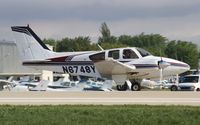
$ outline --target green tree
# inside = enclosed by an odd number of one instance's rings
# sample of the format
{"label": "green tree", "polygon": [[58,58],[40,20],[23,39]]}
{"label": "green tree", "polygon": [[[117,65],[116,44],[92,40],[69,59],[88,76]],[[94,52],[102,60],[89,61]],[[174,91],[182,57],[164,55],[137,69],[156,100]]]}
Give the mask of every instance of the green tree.
{"label": "green tree", "polygon": [[49,39],[44,39],[43,41],[44,43],[49,45],[52,46],[53,46],[53,51],[56,51],[56,45],[57,41],[51,38]]}
{"label": "green tree", "polygon": [[109,40],[111,36],[110,30],[105,22],[104,21],[101,25],[100,31],[102,35],[102,37],[99,37],[99,43],[104,42],[109,42]]}
{"label": "green tree", "polygon": [[91,47],[91,42],[89,37],[77,37],[73,39],[72,38],[72,42],[74,51],[89,51]]}
{"label": "green tree", "polygon": [[149,51],[154,55],[161,56],[165,56],[165,53],[164,52],[166,47],[166,43],[167,39],[164,37],[158,34],[146,34],[142,33],[140,34],[135,36],[125,35],[121,35],[118,39],[118,43],[119,43],[132,47],[138,47],[143,48]]}
{"label": "green tree", "polygon": [[198,59],[199,59],[198,55],[199,53],[197,45],[193,43],[185,41],[181,41],[179,40],[177,41],[170,41],[167,46],[166,49],[165,54],[166,52],[166,54],[169,58],[173,58],[187,63],[192,67],[190,68],[198,68]]}
{"label": "green tree", "polygon": [[62,52],[77,51],[85,51],[96,50],[98,49],[96,45],[97,44],[91,44],[91,41],[89,37],[85,37],[79,36],[80,37],[76,37],[72,39],[65,37],[67,38],[62,39],[62,40],[57,42],[57,48],[56,48],[58,52]]}
{"label": "green tree", "polygon": [[56,50],[59,52],[66,52],[73,51],[73,47],[72,42],[69,38],[65,38],[57,42]]}
{"label": "green tree", "polygon": [[113,43],[105,42],[107,43],[102,43],[101,46],[103,49],[108,49],[117,48],[126,47],[128,46],[120,43]]}
{"label": "green tree", "polygon": [[133,37],[129,35],[122,35],[118,37],[118,42],[125,45],[130,46],[135,46],[136,44],[134,40],[133,42]]}
{"label": "green tree", "polygon": [[165,51],[166,55],[171,58],[176,59],[178,59],[177,54],[177,43],[174,39],[173,41],[170,41],[167,45]]}
{"label": "green tree", "polygon": [[117,37],[113,36],[111,36],[111,34],[110,30],[105,22],[103,23],[102,24],[100,30],[102,36],[100,38],[99,36],[98,43],[100,44],[109,42],[107,43],[116,43],[117,41]]}

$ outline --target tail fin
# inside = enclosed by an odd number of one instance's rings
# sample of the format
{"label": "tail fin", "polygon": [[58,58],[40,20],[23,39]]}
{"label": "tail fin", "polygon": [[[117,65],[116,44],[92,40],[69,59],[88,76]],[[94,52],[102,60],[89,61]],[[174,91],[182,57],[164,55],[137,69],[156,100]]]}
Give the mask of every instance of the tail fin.
{"label": "tail fin", "polygon": [[10,76],[7,81],[9,82],[13,82],[12,81],[14,77],[15,76]]}
{"label": "tail fin", "polygon": [[52,55],[53,52],[49,50],[49,49],[42,41],[33,31],[29,26],[15,26],[11,27],[12,31],[14,31],[15,40],[17,45],[18,50],[20,55],[23,60],[40,60],[44,59],[49,56]]}
{"label": "tail fin", "polygon": [[45,80],[44,80],[40,81],[40,82],[37,86],[33,88],[29,88],[29,91],[46,91],[47,87],[48,87],[49,81]]}

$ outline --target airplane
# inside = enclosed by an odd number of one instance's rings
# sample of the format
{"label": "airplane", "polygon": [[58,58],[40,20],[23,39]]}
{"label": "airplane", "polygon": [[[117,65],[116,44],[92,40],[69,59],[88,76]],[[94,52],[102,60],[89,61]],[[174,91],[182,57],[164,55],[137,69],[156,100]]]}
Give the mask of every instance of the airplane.
{"label": "airplane", "polygon": [[13,76],[10,76],[8,80],[0,80],[0,91],[6,90],[13,91],[46,91],[48,86],[49,81],[43,80],[42,81],[33,83],[34,82],[27,82],[23,83],[16,81],[13,80]]}
{"label": "airplane", "polygon": [[49,82],[48,87],[49,88],[55,89],[68,88],[72,88],[76,86],[78,86],[76,85],[80,82],[78,81],[63,81],[63,78],[61,78],[57,81],[53,82]]}
{"label": "airplane", "polygon": [[27,89],[30,91],[46,91],[49,83],[49,81],[45,80],[41,80],[37,86],[30,88]]}
{"label": "airplane", "polygon": [[124,91],[128,89],[127,83],[131,83],[131,90],[136,91],[140,91],[140,79],[146,78],[149,79],[155,79],[159,78],[161,69],[163,73],[162,76],[170,76],[182,73],[190,69],[189,65],[183,62],[173,59],[161,57],[154,56],[145,50],[137,47],[133,47],[117,48],[105,50],[101,49],[100,51],[93,51],[71,52],[54,52],[49,50],[49,49],[28,25],[26,26],[12,26],[11,28],[15,37],[15,41],[24,66],[28,66],[36,69],[43,70],[48,70],[63,73],[65,73],[76,76],[85,76],[95,78],[104,78],[114,80],[117,85],[117,90]]}
{"label": "airplane", "polygon": [[10,89],[10,85],[12,85],[13,76],[10,76],[7,80],[1,79],[0,80],[0,91],[5,90],[3,89],[8,89],[9,90]]}
{"label": "airplane", "polygon": [[112,91],[112,81],[108,80],[104,81],[98,81],[94,79],[88,79],[86,82],[85,86],[83,87],[83,91]]}
{"label": "airplane", "polygon": [[48,86],[49,81],[45,80],[42,80],[38,82],[35,82],[35,84],[30,83],[22,84],[18,82],[15,81],[10,84],[13,84],[11,88],[10,87],[10,91],[46,91]]}

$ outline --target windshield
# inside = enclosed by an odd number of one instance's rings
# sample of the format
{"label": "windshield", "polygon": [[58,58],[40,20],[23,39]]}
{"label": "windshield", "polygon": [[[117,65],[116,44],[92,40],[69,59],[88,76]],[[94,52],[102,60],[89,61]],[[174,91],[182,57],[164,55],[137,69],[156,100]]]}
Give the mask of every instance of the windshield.
{"label": "windshield", "polygon": [[184,77],[179,80],[179,83],[197,83],[199,78],[198,76],[186,76],[188,77]]}
{"label": "windshield", "polygon": [[151,55],[151,53],[145,50],[140,48],[136,48],[141,55],[143,57]]}

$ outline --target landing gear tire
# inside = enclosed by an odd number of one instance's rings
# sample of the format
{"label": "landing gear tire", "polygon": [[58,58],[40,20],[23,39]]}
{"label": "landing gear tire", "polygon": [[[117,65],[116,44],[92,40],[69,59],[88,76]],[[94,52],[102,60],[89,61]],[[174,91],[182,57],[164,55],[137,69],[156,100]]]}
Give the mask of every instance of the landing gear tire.
{"label": "landing gear tire", "polygon": [[125,83],[124,85],[117,85],[116,87],[118,91],[126,91],[128,88],[128,86],[126,82]]}
{"label": "landing gear tire", "polygon": [[173,91],[177,91],[178,90],[177,86],[173,85],[174,86],[171,86],[170,90]]}
{"label": "landing gear tire", "polygon": [[132,91],[140,91],[141,89],[141,87],[139,83],[132,83],[131,88]]}

